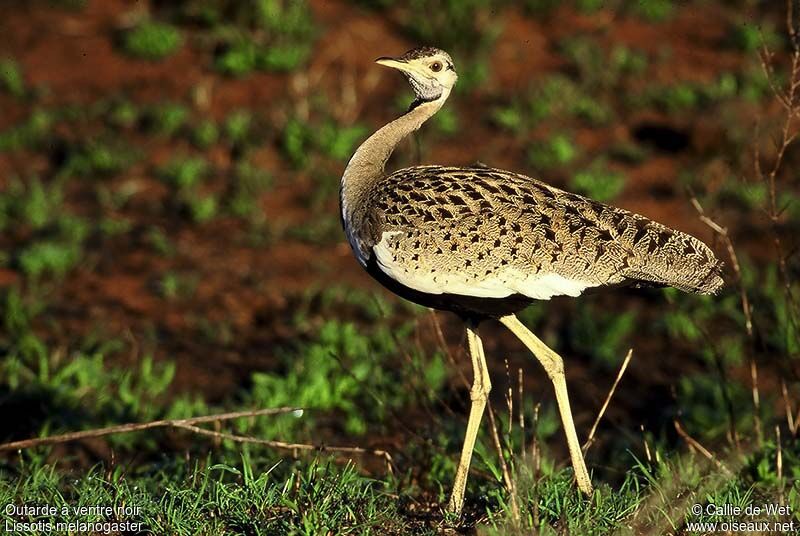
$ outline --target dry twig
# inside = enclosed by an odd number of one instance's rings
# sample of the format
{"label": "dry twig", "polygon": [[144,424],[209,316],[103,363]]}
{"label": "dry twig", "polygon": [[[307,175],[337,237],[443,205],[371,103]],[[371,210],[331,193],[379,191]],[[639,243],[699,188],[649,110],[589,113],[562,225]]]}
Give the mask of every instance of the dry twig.
{"label": "dry twig", "polygon": [[707,449],[695,439],[690,436],[682,427],[677,419],[672,422],[677,432],[687,443],[690,447],[696,450],[711,461],[721,470],[730,475],[734,474]]}
{"label": "dry twig", "polygon": [[582,448],[584,456],[594,441],[594,435],[599,424],[621,379],[625,372],[632,356],[632,349],[629,350],[622,364],[615,380],[592,426],[587,439]]}
{"label": "dry twig", "polygon": [[39,446],[56,444],[91,438],[101,437],[114,434],[134,432],[157,428],[173,428],[186,430],[218,439],[228,439],[235,442],[259,444],[278,449],[296,451],[300,450],[374,455],[384,459],[390,472],[393,468],[393,462],[389,453],[379,449],[372,450],[359,447],[344,447],[282,442],[237,435],[201,428],[197,424],[222,422],[235,419],[298,412],[302,414],[303,408],[280,407],[201,416],[183,419],[158,420],[142,423],[129,423],[107,427],[16,441],[0,444],[0,451],[28,449]]}
{"label": "dry twig", "polygon": [[520,512],[517,500],[517,495],[515,483],[510,474],[503,452],[496,426],[496,422],[493,409],[490,400],[487,405],[490,424],[490,429],[494,445],[497,452],[500,463],[504,481],[509,494],[513,520],[517,527],[521,521]]}

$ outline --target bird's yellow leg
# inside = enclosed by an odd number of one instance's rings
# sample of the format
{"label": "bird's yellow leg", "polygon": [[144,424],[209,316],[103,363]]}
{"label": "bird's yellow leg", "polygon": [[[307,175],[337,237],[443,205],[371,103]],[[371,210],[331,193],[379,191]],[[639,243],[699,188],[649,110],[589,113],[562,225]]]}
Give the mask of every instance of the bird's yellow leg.
{"label": "bird's yellow leg", "polygon": [[540,362],[554,385],[557,402],[567,441],[573,467],[578,486],[581,491],[589,496],[592,492],[592,486],[577,436],[570,407],[564,371],[564,366],[562,358],[547,346],[529,330],[513,314],[500,318],[500,322],[519,338]]}
{"label": "bird's yellow leg", "polygon": [[460,515],[463,506],[466,484],[471,460],[480,424],[491,388],[491,384],[481,340],[478,335],[476,327],[468,324],[466,329],[469,351],[472,361],[474,378],[472,387],[470,391],[471,405],[466,433],[459,464],[457,469],[452,492],[447,510],[456,516]]}

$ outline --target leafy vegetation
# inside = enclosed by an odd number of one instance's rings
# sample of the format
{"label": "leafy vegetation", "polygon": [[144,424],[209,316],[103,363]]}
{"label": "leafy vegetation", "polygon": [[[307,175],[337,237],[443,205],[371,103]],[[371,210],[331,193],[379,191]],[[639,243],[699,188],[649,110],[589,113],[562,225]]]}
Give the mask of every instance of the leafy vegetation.
{"label": "leafy vegetation", "polygon": [[10,59],[0,60],[0,87],[15,97],[23,97],[26,92],[25,82],[20,68],[18,63]]}
{"label": "leafy vegetation", "polygon": [[144,21],[124,35],[123,42],[123,50],[131,56],[148,60],[161,60],[175,53],[182,43],[183,39],[178,29],[168,24],[151,21]]}

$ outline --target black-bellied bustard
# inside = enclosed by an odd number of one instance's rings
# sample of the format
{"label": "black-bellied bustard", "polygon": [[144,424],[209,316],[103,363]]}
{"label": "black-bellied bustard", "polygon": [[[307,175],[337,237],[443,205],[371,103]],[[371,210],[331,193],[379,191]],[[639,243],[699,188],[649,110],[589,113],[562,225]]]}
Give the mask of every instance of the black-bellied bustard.
{"label": "black-bellied bustard", "polygon": [[698,239],[622,209],[616,208],[558,189],[524,175],[483,166],[468,167],[414,166],[386,174],[384,166],[398,143],[442,108],[458,78],[451,57],[442,50],[423,46],[396,58],[381,57],[376,63],[402,71],[417,96],[407,113],[374,132],[355,152],[342,176],[340,197],[343,226],[357,260],[378,282],[402,297],[425,306],[455,312],[464,319],[474,375],[468,424],[448,510],[458,515],[462,508],[467,476],[478,429],[491,386],[478,326],[483,319],[496,318],[519,338],[540,361],[553,384],[578,487],[587,495],[593,491],[572,419],[562,359],[516,319],[515,314],[533,301],[562,295],[577,296],[589,288],[624,286],[673,286],[688,292],[712,294],[722,287],[721,264],[707,246]]}

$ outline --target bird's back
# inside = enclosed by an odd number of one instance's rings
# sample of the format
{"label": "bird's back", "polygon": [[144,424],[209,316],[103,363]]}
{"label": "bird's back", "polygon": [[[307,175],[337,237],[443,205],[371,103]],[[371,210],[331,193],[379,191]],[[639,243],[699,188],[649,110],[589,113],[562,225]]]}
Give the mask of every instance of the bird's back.
{"label": "bird's back", "polygon": [[530,177],[482,166],[468,167],[418,166],[399,170],[376,182],[356,208],[348,233],[362,263],[373,262],[385,275],[404,286],[426,294],[497,298],[517,296],[543,300],[558,295],[575,296],[592,287],[626,285],[673,286],[685,291],[712,294],[722,286],[721,265],[712,252],[702,241],[633,213],[551,187]]}

